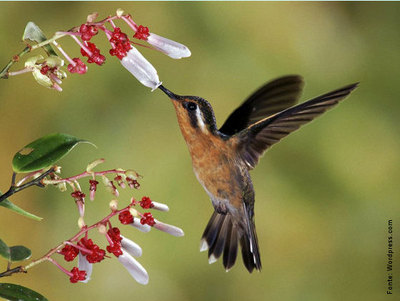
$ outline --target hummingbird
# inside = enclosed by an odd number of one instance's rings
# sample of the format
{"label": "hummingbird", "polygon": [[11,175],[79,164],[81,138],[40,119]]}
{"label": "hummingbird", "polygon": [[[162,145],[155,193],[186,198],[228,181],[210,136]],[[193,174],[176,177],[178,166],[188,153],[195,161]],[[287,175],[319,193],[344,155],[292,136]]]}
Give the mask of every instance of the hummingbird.
{"label": "hummingbird", "polygon": [[243,262],[248,271],[252,273],[254,269],[261,270],[261,261],[254,216],[255,192],[249,172],[256,166],[260,158],[266,150],[286,136],[312,120],[337,104],[347,96],[357,87],[358,83],[352,84],[317,97],[295,106],[301,94],[304,83],[302,77],[297,75],[290,75],[281,77],[266,83],[252,94],[235,110],[229,116],[223,125],[218,130],[212,106],[205,99],[195,96],[181,96],[172,92],[162,85],[158,86],[171,100],[176,112],[178,123],[191,155],[194,174],[212,201],[214,211],[203,233],[200,246],[200,251],[208,251],[208,257],[209,263],[214,263],[223,255],[223,265],[228,272],[235,264],[240,243]]}

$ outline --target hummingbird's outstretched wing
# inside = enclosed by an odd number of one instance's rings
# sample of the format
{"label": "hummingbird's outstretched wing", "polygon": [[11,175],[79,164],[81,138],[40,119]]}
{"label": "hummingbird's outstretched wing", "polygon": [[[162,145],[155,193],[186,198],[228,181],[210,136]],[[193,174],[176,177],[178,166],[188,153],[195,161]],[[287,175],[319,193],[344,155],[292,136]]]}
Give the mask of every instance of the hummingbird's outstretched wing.
{"label": "hummingbird's outstretched wing", "polygon": [[301,94],[304,83],[302,77],[297,75],[291,75],[278,78],[265,84],[245,100],[227,119],[219,131],[224,134],[229,135],[233,135],[248,127],[250,125],[258,121],[283,110],[292,106],[297,102]]}
{"label": "hummingbird's outstretched wing", "polygon": [[256,123],[231,138],[238,140],[238,151],[242,158],[246,163],[250,169],[254,168],[262,154],[271,146],[279,141],[283,138],[303,125],[309,122],[329,109],[336,105],[339,101],[344,99],[353,90],[357,87],[358,83],[355,83],[342,88],[320,96],[313,99],[290,108],[272,116],[264,119]]}

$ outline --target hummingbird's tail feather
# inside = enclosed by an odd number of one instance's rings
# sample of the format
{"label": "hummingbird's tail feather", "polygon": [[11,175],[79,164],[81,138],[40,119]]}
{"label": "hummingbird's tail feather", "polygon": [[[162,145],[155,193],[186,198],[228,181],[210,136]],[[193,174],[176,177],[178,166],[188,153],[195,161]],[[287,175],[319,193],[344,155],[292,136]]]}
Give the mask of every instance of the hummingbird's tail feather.
{"label": "hummingbird's tail feather", "polygon": [[256,234],[255,225],[253,221],[249,219],[246,226],[245,232],[242,236],[240,240],[241,245],[243,262],[250,273],[255,269],[260,271],[262,267],[260,256],[257,236]]}
{"label": "hummingbird's tail feather", "polygon": [[252,272],[254,269],[261,270],[261,264],[257,239],[254,227],[254,223],[250,222],[250,227],[245,227],[232,223],[232,218],[229,214],[227,215],[221,214],[214,212],[209,221],[203,234],[200,246],[200,251],[208,250],[209,264],[214,263],[223,253],[223,263],[226,271],[233,267],[236,261],[238,250],[238,244],[240,239],[242,251],[242,255],[244,263],[249,272]]}

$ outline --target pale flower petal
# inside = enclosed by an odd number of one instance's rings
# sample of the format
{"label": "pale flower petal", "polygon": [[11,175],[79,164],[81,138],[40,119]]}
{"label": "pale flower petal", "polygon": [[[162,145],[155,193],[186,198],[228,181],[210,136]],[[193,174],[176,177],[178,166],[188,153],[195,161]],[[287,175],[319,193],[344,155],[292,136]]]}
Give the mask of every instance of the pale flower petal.
{"label": "pale flower petal", "polygon": [[121,243],[122,248],[127,251],[130,255],[137,257],[140,257],[142,254],[142,249],[139,245],[127,238],[121,235],[122,238]]}
{"label": "pale flower petal", "polygon": [[32,72],[33,76],[35,79],[39,84],[48,88],[50,88],[53,86],[53,82],[51,80],[47,75],[43,75],[40,71],[39,69],[35,68]]}
{"label": "pale flower petal", "polygon": [[155,206],[151,208],[154,209],[156,209],[157,210],[166,212],[169,211],[169,207],[165,204],[153,201],[152,200],[152,204]]}
{"label": "pale flower petal", "polygon": [[142,225],[139,218],[135,218],[134,216],[134,222],[130,224],[132,226],[143,232],[149,232],[151,230],[151,226],[150,226],[146,224]]}
{"label": "pale flower petal", "polygon": [[175,226],[164,223],[157,220],[155,220],[155,225],[154,223],[153,227],[161,231],[165,232],[174,236],[179,237],[184,236],[184,234],[183,230]]}
{"label": "pale flower petal", "polygon": [[86,258],[87,257],[81,254],[83,253],[79,252],[78,257],[78,269],[86,271],[86,279],[80,282],[86,283],[90,280],[92,272],[93,264],[88,262]]}
{"label": "pale flower petal", "polygon": [[144,285],[148,283],[149,279],[148,273],[147,272],[141,264],[137,261],[128,253],[123,249],[122,248],[122,253],[123,254],[118,257],[119,262],[124,265],[124,266],[135,280],[139,283]]}
{"label": "pale flower petal", "polygon": [[153,92],[156,88],[161,85],[156,69],[155,69],[134,46],[128,52],[126,56],[121,60],[121,64],[134,76],[144,85],[151,88]]}
{"label": "pale flower petal", "polygon": [[184,45],[155,34],[151,32],[147,39],[148,43],[158,50],[164,53],[170,57],[176,59],[184,58],[185,57],[189,57],[191,54],[190,50]]}

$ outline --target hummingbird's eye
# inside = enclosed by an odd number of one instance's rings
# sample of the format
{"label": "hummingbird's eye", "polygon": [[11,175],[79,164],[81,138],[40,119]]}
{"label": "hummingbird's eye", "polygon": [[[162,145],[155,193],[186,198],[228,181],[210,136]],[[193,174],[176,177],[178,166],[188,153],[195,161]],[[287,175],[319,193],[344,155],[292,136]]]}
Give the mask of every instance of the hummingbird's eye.
{"label": "hummingbird's eye", "polygon": [[197,107],[198,106],[194,103],[193,102],[189,102],[187,106],[188,110],[193,111],[195,111]]}

